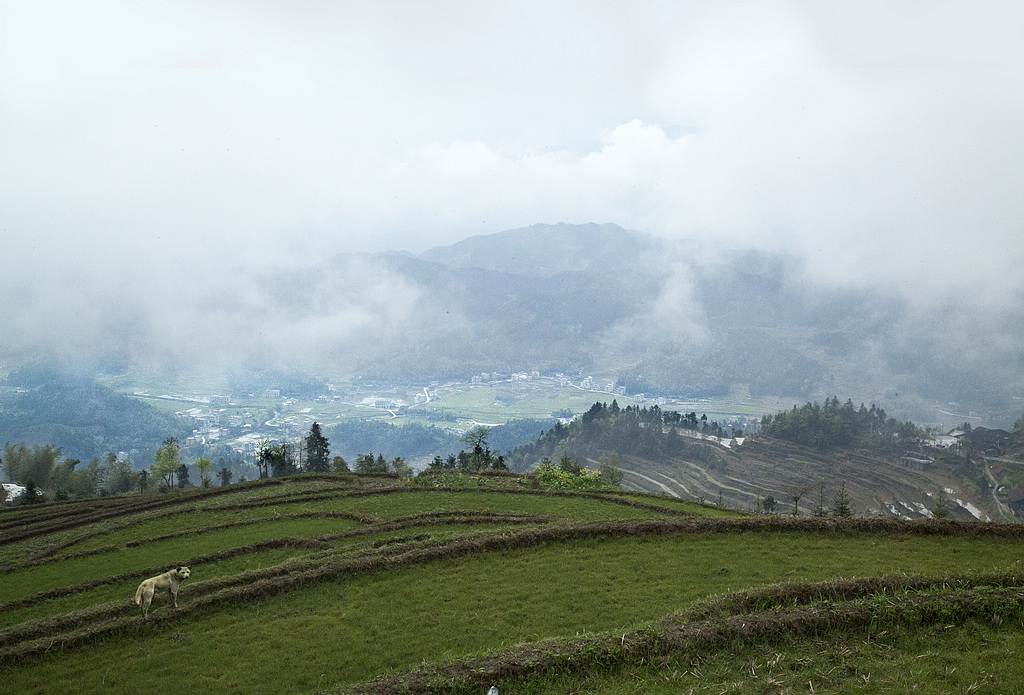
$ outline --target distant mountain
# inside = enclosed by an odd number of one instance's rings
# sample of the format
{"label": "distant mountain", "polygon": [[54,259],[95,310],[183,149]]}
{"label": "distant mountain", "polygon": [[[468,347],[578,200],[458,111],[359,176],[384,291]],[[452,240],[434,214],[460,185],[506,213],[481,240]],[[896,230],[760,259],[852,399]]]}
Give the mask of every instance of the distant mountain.
{"label": "distant mountain", "polygon": [[573,225],[563,223],[551,225],[539,225],[487,235],[475,236],[448,246],[433,248],[421,254],[419,259],[457,269],[475,268],[518,275],[551,276],[563,273],[606,273],[635,272],[638,262],[648,268],[665,245],[664,241],[650,235],[624,229],[616,224],[593,224]]}
{"label": "distant mountain", "polygon": [[[200,352],[208,336],[212,354],[230,352],[235,372],[227,377],[234,392],[252,392],[271,385],[288,395],[321,393],[325,374],[355,374],[372,381],[468,380],[477,373],[562,372],[577,380],[590,374],[613,377],[626,393],[691,397],[725,396],[734,390],[801,403],[834,395],[881,406],[895,417],[919,422],[1009,427],[1024,411],[1024,310],[1019,302],[982,312],[967,302],[914,302],[886,287],[828,284],[814,277],[797,257],[754,250],[721,250],[708,241],[663,239],[610,224],[540,225],[471,238],[415,256],[401,253],[349,254],[255,271],[196,306],[204,330],[193,343]],[[170,417],[95,386],[21,372],[0,393],[0,441],[51,443],[84,460],[111,451],[138,449],[142,461],[179,425]],[[87,422],[84,415],[101,410],[116,414],[111,422]],[[130,441],[118,437],[123,422],[134,423]],[[108,368],[117,372],[132,359],[126,352]],[[144,325],[139,328],[139,346],[153,340]]]}
{"label": "distant mountain", "polygon": [[558,371],[573,375],[612,374],[627,391],[694,397],[724,395],[739,384],[755,395],[777,396],[799,402],[835,394],[865,402],[879,401],[894,414],[922,422],[962,422],[970,411],[990,424],[1010,425],[1024,404],[1024,309],[1010,305],[984,314],[958,303],[924,309],[891,290],[877,286],[830,285],[812,275],[797,257],[762,251],[721,250],[709,242],[662,239],[609,224],[541,225],[470,238],[414,256],[394,253],[338,256],[298,274],[293,268],[259,278],[259,315],[282,317],[282,340],[314,341],[317,359],[371,378],[408,380],[464,378],[483,372]]}
{"label": "distant mountain", "polygon": [[103,458],[109,453],[127,452],[138,467],[148,466],[156,450],[167,437],[177,437],[182,444],[192,429],[182,419],[159,411],[138,399],[118,393],[85,377],[47,366],[21,369],[11,373],[7,380],[9,387],[0,398],[0,443],[35,445],[52,445],[60,448],[64,457],[76,458],[85,463],[95,457]]}

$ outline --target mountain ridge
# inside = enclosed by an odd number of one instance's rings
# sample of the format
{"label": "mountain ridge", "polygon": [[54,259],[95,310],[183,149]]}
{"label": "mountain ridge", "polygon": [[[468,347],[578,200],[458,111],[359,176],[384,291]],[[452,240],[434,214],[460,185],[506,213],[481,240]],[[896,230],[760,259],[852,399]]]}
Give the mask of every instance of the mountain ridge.
{"label": "mountain ridge", "polygon": [[[224,286],[218,297],[197,297],[193,310],[195,326],[153,321],[135,325],[129,347],[111,349],[122,363],[145,362],[147,350],[156,349],[176,368],[295,370],[389,381],[469,380],[480,373],[540,372],[615,381],[627,393],[692,398],[724,396],[736,390],[797,403],[834,396],[882,404],[895,414],[922,423],[1010,425],[1020,414],[1024,397],[1024,302],[982,311],[969,302],[919,301],[887,286],[826,281],[798,255],[764,250],[718,248],[713,239],[671,240],[607,223],[576,225],[559,222],[476,236],[420,253],[346,253],[266,266]],[[186,328],[205,340],[180,341]]]}
{"label": "mountain ridge", "polygon": [[645,247],[661,245],[658,238],[646,233],[626,229],[614,223],[573,225],[566,223],[538,224],[491,234],[472,236],[450,245],[431,248],[419,254],[418,258],[455,268],[476,268],[520,274],[550,276],[565,272],[614,272],[617,264]]}

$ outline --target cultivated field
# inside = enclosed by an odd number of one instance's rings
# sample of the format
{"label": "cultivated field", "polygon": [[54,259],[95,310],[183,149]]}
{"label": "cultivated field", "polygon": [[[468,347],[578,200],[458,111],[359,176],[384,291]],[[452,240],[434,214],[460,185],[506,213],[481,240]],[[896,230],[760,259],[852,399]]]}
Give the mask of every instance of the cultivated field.
{"label": "cultivated field", "polygon": [[[161,691],[264,693],[361,692],[484,692],[494,683],[502,693],[839,692],[849,691],[1012,692],[1024,688],[1024,673],[1012,655],[1023,648],[1024,579],[1016,564],[1024,545],[1024,527],[960,521],[754,517],[672,498],[630,492],[546,492],[532,477],[445,475],[406,480],[391,476],[300,476],[203,490],[69,502],[0,512],[0,691],[21,693]],[[147,622],[131,599],[140,581],[178,565],[192,568],[174,610],[166,596],[156,598]]]}
{"label": "cultivated field", "polygon": [[[991,492],[942,465],[933,465],[925,472],[898,464],[898,454],[877,454],[865,451],[847,450],[822,452],[776,439],[747,438],[742,446],[713,447],[720,464],[713,467],[704,462],[672,457],[651,459],[621,455],[621,468],[625,471],[624,484],[634,489],[715,501],[721,497],[725,506],[747,510],[756,510],[758,501],[771,494],[778,503],[777,512],[792,512],[791,491],[796,485],[805,487],[798,508],[809,514],[818,503],[827,508],[843,483],[856,513],[869,516],[890,515],[913,519],[931,516],[939,489],[946,491],[950,515],[962,519],[1000,519],[1000,514]],[[984,475],[984,463],[975,463],[972,467],[979,477]],[[1000,482],[1017,479],[1000,476]],[[596,467],[597,461],[587,461],[588,465]]]}

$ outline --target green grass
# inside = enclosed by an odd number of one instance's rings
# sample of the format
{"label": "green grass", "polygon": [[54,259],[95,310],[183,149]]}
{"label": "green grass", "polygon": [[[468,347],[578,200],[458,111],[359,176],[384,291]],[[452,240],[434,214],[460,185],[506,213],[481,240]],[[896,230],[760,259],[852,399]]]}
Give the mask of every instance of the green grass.
{"label": "green grass", "polygon": [[[728,512],[679,500],[632,494],[621,497],[706,518],[692,523],[676,514],[584,496],[539,494],[509,488],[509,479],[481,479],[465,491],[411,489],[402,481],[362,478],[247,486],[220,497],[181,496],[181,508],[160,509],[3,545],[7,550],[44,546],[58,536],[105,531],[68,551],[114,544],[117,549],[0,571],[0,602],[224,551],[230,555],[198,563],[180,592],[178,613],[158,598],[147,624],[128,600],[142,576],[133,575],[78,592],[0,610],[0,629],[104,605],[104,615],[78,624],[87,637],[28,657],[2,650],[32,646],[20,637],[0,644],[0,679],[12,693],[57,693],[66,681],[83,691],[141,692],[174,686],[199,692],[300,693],[351,685],[427,663],[454,664],[547,639],[626,633],[650,625],[707,597],[783,581],[813,581],[912,573],[928,575],[1012,568],[1024,549],[1024,539],[1014,534],[990,535],[984,525],[797,525],[711,518]],[[835,656],[821,656],[813,639],[796,639],[778,644],[788,671],[781,687],[767,681],[770,646],[756,641],[702,655],[664,654],[656,664],[624,662],[615,668],[514,677],[501,692],[730,692],[786,692]],[[247,544],[288,537],[327,539],[311,547],[275,547],[230,556]],[[892,651],[917,648],[905,639],[926,639],[894,622]],[[280,518],[274,513],[353,513],[366,522],[330,517]],[[126,542],[154,537],[185,527],[199,532],[125,547]],[[883,683],[895,682],[873,662],[880,657],[865,646],[862,657]],[[1009,622],[1002,628],[980,626],[1002,640],[1018,639]],[[753,662],[753,676],[728,680],[731,668]],[[839,675],[822,687],[853,687]],[[216,527],[234,520],[254,521],[249,526]],[[919,678],[934,684],[937,672],[925,670]],[[400,522],[392,526],[370,525],[369,520]],[[61,627],[45,637],[63,640]],[[935,639],[954,639],[952,632],[932,635]],[[380,493],[363,494],[372,483]],[[972,684],[953,680],[962,691]]]}
{"label": "green grass", "polygon": [[[0,629],[9,627],[28,620],[50,617],[110,601],[122,600],[127,601],[132,598],[139,583],[139,579],[128,579],[116,583],[102,585],[91,590],[45,601],[24,607],[7,609],[0,612]],[[290,558],[308,554],[307,549],[282,548],[263,551],[257,554],[239,556],[205,564],[202,569],[203,573],[210,576],[235,574],[243,571],[272,566]]]}
{"label": "green grass", "polygon": [[607,519],[631,519],[666,518],[665,514],[652,510],[622,505],[602,500],[561,496],[526,494],[507,494],[483,492],[412,491],[386,495],[354,498],[345,502],[346,510],[382,519],[402,516],[438,510],[464,510],[514,512],[526,514],[547,514],[578,521],[593,521]]}
{"label": "green grass", "polygon": [[135,567],[141,568],[187,561],[192,557],[249,544],[270,538],[294,537],[309,538],[354,527],[353,522],[337,519],[291,519],[280,521],[268,521],[263,524],[217,530],[196,536],[188,536],[149,543],[137,547],[121,549],[115,552],[90,555],[10,571],[4,575],[4,600],[18,599],[25,595],[66,585],[71,577],[77,582],[90,581]]}
{"label": "green grass", "polygon": [[[199,673],[189,687],[225,692],[300,692],[367,679],[385,670],[411,667],[424,660],[442,660],[483,649],[495,649],[551,635],[567,635],[625,628],[671,612],[711,593],[790,578],[811,579],[896,572],[1007,567],[1020,555],[1020,544],[944,538],[893,538],[880,543],[869,535],[741,534],[643,539],[588,540],[475,556],[452,562],[438,562],[301,589],[272,599],[174,623],[172,631],[146,634],[155,641],[140,657],[135,638],[116,637],[84,650],[86,658],[49,657],[14,668],[8,678],[19,692],[31,692],[31,675],[43,667],[55,679],[73,676],[86,690],[100,689],[112,663],[133,663],[131,681],[136,689],[158,688],[163,674],[189,668],[200,645],[236,644],[237,653],[210,674]],[[244,648],[231,635],[247,634]]]}
{"label": "green grass", "polygon": [[560,695],[573,692],[594,695],[651,695],[751,693],[1024,693],[1024,633],[1018,624],[1006,629],[972,621],[960,626],[931,626],[925,629],[896,628],[884,634],[831,635],[827,638],[802,638],[790,636],[769,644],[762,643],[704,653],[664,657],[650,664],[634,665],[612,670],[595,669],[585,674],[562,674],[503,682],[501,691],[523,695]]}
{"label": "green grass", "polygon": [[[142,523],[91,538],[86,542],[72,546],[67,550],[78,551],[110,545],[122,546],[137,539],[161,539],[190,530],[201,532],[202,539],[185,536],[190,544],[202,544],[208,547],[220,546],[230,547],[263,539],[269,531],[272,538],[288,535],[306,537],[352,527],[356,522],[341,518],[327,518],[319,519],[301,518],[297,519],[288,517],[300,513],[322,511],[318,506],[311,504],[302,507],[277,510],[272,507],[216,513],[198,511],[180,515],[173,515],[149,522]],[[167,539],[144,543],[150,546],[153,542],[168,543]],[[222,541],[214,540],[219,536],[223,536]]]}

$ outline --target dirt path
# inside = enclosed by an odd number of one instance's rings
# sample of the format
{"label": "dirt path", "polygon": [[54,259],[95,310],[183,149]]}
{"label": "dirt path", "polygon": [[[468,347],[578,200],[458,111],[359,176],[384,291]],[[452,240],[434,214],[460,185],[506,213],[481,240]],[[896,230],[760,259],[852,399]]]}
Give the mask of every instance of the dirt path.
{"label": "dirt path", "polygon": [[[715,478],[705,469],[697,465],[687,461],[680,462],[696,471],[712,484],[716,486],[721,490],[728,490],[744,496],[755,497],[754,493],[721,482]],[[746,482],[730,476],[726,476],[726,478],[733,481],[738,484],[742,484]],[[710,495],[711,491],[709,488],[708,492]]]}
{"label": "dirt path", "polygon": [[982,467],[987,477],[991,484],[993,501],[996,505],[996,509],[1001,520],[1013,520],[1013,515],[1010,509],[998,499],[997,493],[998,489],[998,483],[991,474],[987,460],[983,460]]}
{"label": "dirt path", "polygon": [[688,488],[684,484],[673,478],[663,473],[659,472],[654,472],[658,475],[668,480],[677,485],[688,495],[692,496],[692,494]]}
{"label": "dirt path", "polygon": [[623,473],[632,475],[645,480],[659,487],[671,496],[679,498],[681,496],[670,488],[662,483],[638,472],[623,468],[619,468]]}

